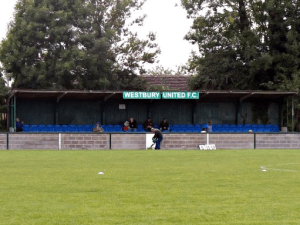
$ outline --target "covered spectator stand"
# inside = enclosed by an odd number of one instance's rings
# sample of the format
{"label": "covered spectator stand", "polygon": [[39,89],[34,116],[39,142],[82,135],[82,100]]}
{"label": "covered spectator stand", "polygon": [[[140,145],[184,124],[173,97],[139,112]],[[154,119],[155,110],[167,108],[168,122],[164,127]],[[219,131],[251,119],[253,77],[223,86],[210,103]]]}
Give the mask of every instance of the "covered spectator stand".
{"label": "covered spectator stand", "polygon": [[[60,125],[61,130],[63,125],[74,125],[91,126],[95,123],[121,125],[131,117],[135,118],[138,124],[142,124],[149,116],[156,125],[165,117],[170,124],[203,124],[210,120],[215,124],[252,124],[253,105],[258,102],[266,102],[268,105],[267,109],[268,113],[268,123],[281,126],[285,119],[282,115],[282,107],[286,98],[296,96],[297,92],[273,92],[251,91],[196,91],[198,95],[197,98],[171,99],[163,99],[163,95],[168,92],[158,92],[161,98],[149,98],[125,99],[123,91],[69,90],[26,90],[14,89],[7,97],[9,102],[8,113],[8,127],[15,127],[15,121],[17,117],[26,124],[41,125]],[[176,94],[181,92],[171,92]],[[292,109],[288,111],[292,114]]]}

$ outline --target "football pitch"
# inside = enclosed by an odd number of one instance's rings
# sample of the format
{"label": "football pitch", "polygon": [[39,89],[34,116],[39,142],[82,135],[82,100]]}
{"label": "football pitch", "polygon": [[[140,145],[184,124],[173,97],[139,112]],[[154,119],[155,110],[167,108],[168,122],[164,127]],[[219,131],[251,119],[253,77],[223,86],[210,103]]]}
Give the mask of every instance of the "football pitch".
{"label": "football pitch", "polygon": [[199,151],[171,150],[167,151],[124,150],[120,151],[0,151],[0,224],[7,225],[16,224],[45,225],[66,224],[70,225],[97,224],[109,225],[114,224],[139,224],[144,225],[155,224],[214,224],[218,225],[233,224],[281,225],[290,224],[300,224],[300,151],[294,150],[233,150]]}

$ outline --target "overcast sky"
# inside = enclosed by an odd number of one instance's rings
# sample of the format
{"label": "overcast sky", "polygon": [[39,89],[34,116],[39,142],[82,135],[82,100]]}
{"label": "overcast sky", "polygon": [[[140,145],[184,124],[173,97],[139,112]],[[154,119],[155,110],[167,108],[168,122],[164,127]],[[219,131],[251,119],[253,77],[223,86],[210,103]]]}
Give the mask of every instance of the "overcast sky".
{"label": "overcast sky", "polygon": [[[145,19],[144,26],[138,28],[137,32],[140,37],[143,38],[151,31],[156,33],[158,43],[161,49],[161,53],[158,59],[160,61],[159,64],[166,68],[175,69],[176,65],[181,65],[186,63],[192,49],[197,50],[197,48],[183,39],[186,33],[189,31],[193,21],[186,18],[186,11],[181,7],[180,0],[147,0],[141,13],[143,14],[147,14],[147,18]],[[7,25],[12,18],[15,4],[16,4],[17,0],[0,0],[0,40],[6,37]],[[176,3],[178,6],[174,7]]]}

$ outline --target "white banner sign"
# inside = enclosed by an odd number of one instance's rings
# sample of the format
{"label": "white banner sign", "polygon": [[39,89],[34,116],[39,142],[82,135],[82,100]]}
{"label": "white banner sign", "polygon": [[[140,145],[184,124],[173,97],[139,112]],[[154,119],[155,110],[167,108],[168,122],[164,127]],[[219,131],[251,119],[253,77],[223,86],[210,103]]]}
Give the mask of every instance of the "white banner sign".
{"label": "white banner sign", "polygon": [[215,144],[210,144],[212,145],[199,145],[199,149],[202,150],[216,150],[216,148]]}

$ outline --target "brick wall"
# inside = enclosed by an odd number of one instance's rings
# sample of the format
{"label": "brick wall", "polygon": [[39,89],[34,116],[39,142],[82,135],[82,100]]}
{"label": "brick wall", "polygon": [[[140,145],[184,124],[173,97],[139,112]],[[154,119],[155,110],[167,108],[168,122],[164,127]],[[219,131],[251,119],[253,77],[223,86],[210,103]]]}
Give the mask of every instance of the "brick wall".
{"label": "brick wall", "polygon": [[[216,134],[212,133],[214,134],[209,134],[209,144],[215,144],[217,149],[236,149],[240,148],[240,149],[244,148],[249,149],[254,148],[254,134]],[[199,145],[205,145],[207,142],[207,134],[164,134],[164,139],[162,143],[162,149],[199,149]]]}
{"label": "brick wall", "polygon": [[[9,133],[9,150],[20,149],[46,149],[57,150],[59,147],[59,133]],[[62,149],[110,149],[110,134],[94,134],[90,133],[86,134],[80,133],[61,133],[61,145]],[[256,149],[284,149],[288,148],[293,149],[300,149],[300,134],[290,134],[256,134]],[[254,149],[254,134],[224,134],[210,133],[210,144],[215,144],[217,149]],[[206,144],[206,134],[199,134],[185,133],[181,134],[175,133],[166,133],[162,142],[161,149],[199,149],[199,144]],[[122,134],[113,133],[111,136],[111,149],[145,149],[146,145],[146,134],[128,133],[120,133]],[[0,149],[6,149],[7,145],[6,141],[7,137],[7,133],[0,133]]]}
{"label": "brick wall", "polygon": [[163,139],[161,147],[161,149],[199,149],[199,145],[202,144],[202,145],[206,144],[206,134],[163,134]]}
{"label": "brick wall", "polygon": [[256,148],[259,149],[299,149],[300,147],[300,134],[257,134],[256,137]]}
{"label": "brick wall", "polygon": [[109,134],[85,134],[79,133],[81,134],[62,133],[61,136],[61,149],[109,149]]}
{"label": "brick wall", "polygon": [[209,134],[209,143],[211,144],[215,144],[217,149],[253,149],[254,147],[254,134],[217,134],[211,133],[213,134]]}
{"label": "brick wall", "polygon": [[7,134],[6,133],[4,134],[0,134],[0,150],[6,150],[7,148]]}
{"label": "brick wall", "polygon": [[47,133],[39,134],[19,133],[10,133],[9,136],[9,150],[18,149],[58,149],[58,134],[53,134]]}
{"label": "brick wall", "polygon": [[111,140],[112,144],[111,145],[111,149],[145,149],[146,147],[146,134],[138,134],[132,133],[134,134],[127,133],[123,133],[125,134],[111,134]]}

